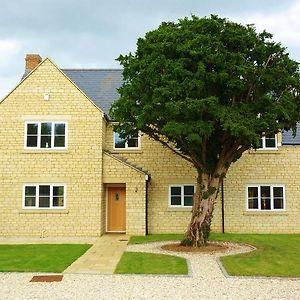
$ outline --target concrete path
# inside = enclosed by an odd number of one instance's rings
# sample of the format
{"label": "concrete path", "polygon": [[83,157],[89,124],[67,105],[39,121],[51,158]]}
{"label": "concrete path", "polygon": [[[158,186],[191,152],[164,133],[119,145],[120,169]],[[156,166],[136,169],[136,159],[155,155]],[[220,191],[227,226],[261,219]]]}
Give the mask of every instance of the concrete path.
{"label": "concrete path", "polygon": [[100,237],[86,253],[70,265],[63,273],[92,273],[113,274],[114,271],[123,253],[126,249],[129,237],[123,234],[107,234]]}

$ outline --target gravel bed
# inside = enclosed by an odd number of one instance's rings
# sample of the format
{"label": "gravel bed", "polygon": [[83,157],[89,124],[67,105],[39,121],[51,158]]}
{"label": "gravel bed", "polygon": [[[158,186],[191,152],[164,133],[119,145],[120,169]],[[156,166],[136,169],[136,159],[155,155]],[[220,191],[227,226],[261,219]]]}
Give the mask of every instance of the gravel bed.
{"label": "gravel bed", "polygon": [[203,253],[178,253],[162,250],[161,246],[170,242],[161,242],[128,246],[127,251],[140,251],[171,254],[187,258],[190,263],[191,276],[168,276],[138,275],[104,275],[70,274],[64,275],[63,282],[53,283],[30,283],[29,281],[35,273],[0,273],[0,299],[82,299],[86,300],[93,299],[189,299],[236,299],[240,300],[247,299],[284,299],[295,300],[300,299],[300,280],[278,279],[262,279],[225,277],[217,263],[217,258],[222,255],[252,251],[251,247],[244,245],[239,245],[228,243],[229,249],[224,252],[215,254]]}

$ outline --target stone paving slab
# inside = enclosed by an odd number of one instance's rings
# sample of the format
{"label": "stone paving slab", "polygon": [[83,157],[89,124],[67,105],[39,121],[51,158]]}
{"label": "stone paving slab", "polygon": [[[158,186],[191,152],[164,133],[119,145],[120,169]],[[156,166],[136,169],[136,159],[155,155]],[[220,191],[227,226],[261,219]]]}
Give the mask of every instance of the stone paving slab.
{"label": "stone paving slab", "polygon": [[129,237],[122,234],[106,234],[97,239],[97,240],[93,245],[84,255],[79,258],[64,271],[64,273],[86,273],[90,274],[95,273],[109,274],[113,274],[114,271],[123,253],[126,249]]}

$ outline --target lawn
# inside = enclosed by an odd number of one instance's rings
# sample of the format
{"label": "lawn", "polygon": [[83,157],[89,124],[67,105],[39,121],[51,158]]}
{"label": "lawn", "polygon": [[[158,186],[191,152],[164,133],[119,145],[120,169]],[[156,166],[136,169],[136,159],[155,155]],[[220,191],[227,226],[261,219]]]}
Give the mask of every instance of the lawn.
{"label": "lawn", "polygon": [[179,257],[169,255],[159,254],[146,253],[134,252],[124,252],[122,257],[118,264],[114,273],[117,274],[168,274],[174,275],[176,274],[183,275],[188,274],[188,269],[186,259]]}
{"label": "lawn", "polygon": [[[255,246],[258,250],[248,253],[229,256],[225,256],[220,259],[228,274],[233,275],[258,276],[300,277],[300,257],[299,253],[300,245],[300,235],[298,234],[291,235],[281,234],[216,234],[212,233],[210,239],[211,240],[221,240],[246,243]],[[138,244],[155,241],[174,240],[181,240],[183,236],[181,235],[151,235],[143,237],[132,237],[130,241],[131,244]]]}
{"label": "lawn", "polygon": [[26,245],[0,245],[0,272],[50,272],[59,273],[63,271],[74,261],[89,249],[92,245],[82,244],[30,244]]}

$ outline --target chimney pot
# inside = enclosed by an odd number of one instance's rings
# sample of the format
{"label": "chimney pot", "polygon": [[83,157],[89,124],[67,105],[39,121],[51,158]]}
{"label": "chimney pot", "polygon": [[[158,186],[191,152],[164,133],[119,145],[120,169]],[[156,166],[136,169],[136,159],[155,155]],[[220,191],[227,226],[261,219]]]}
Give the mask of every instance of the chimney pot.
{"label": "chimney pot", "polygon": [[42,61],[42,59],[40,55],[38,54],[27,54],[25,59],[26,63],[25,65],[25,69],[31,71],[37,67]]}

